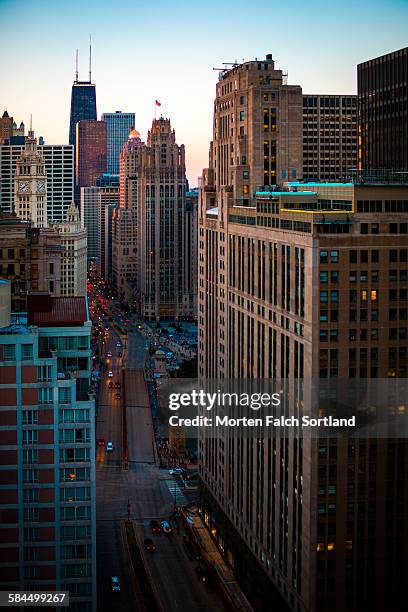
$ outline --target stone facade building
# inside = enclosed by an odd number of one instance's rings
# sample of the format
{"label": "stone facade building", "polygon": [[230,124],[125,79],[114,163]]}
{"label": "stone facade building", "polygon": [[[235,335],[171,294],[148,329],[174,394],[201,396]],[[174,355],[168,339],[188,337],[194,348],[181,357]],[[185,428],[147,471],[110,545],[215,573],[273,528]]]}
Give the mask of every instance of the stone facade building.
{"label": "stone facade building", "polygon": [[186,285],[184,273],[186,241],[184,234],[186,226],[186,186],[184,145],[178,146],[169,120],[162,118],[153,121],[146,144],[141,141],[139,133],[134,129],[122,151],[120,182],[120,206],[114,211],[113,224],[113,256],[112,271],[114,284],[119,294],[126,300],[134,303],[141,316],[151,319],[169,319],[194,316],[194,306],[191,293]]}
{"label": "stone facade building", "polygon": [[[272,69],[270,63],[249,62],[220,75],[214,113],[214,135],[210,153],[210,167],[203,171],[198,214],[198,374],[201,379],[249,380],[320,381],[321,386],[334,379],[390,379],[407,376],[408,186],[400,184],[284,182],[281,169],[289,165],[279,159],[280,146],[276,144],[276,165],[280,187],[271,189],[268,179],[263,187],[258,153],[265,135],[258,125],[264,97],[281,93],[268,88],[263,75]],[[215,432],[202,428],[199,441],[200,513],[255,608],[304,612],[399,609],[407,566],[408,531],[402,519],[406,510],[408,479],[401,467],[407,452],[406,440],[384,439],[318,438],[305,434],[289,435],[287,428],[269,436],[230,434],[227,427]],[[246,119],[256,125],[242,129],[257,135],[257,143],[248,138],[246,152],[256,169],[229,167],[231,141],[220,142],[220,130],[231,135],[231,111],[239,100],[247,100],[254,86],[261,87],[257,106]],[[233,94],[238,74],[249,72],[245,88]],[[300,413],[307,398],[296,404],[296,396],[292,405]],[[280,114],[276,112],[278,132]]]}

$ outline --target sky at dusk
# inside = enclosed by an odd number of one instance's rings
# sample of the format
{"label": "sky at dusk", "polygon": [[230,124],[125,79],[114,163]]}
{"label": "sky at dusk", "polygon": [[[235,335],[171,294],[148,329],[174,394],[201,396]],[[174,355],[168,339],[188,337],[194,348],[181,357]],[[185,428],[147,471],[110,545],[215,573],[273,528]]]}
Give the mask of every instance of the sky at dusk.
{"label": "sky at dusk", "polygon": [[88,40],[92,34],[93,61],[92,80],[96,83],[98,119],[103,112],[123,111],[136,113],[136,126],[145,141],[154,113],[155,98],[162,102],[163,115],[169,117],[176,132],[177,143],[186,145],[187,173],[191,185],[195,185],[203,167],[207,166],[212,124],[213,100],[218,73],[212,69],[222,67],[222,63],[262,58],[272,52],[276,67],[288,71],[288,83],[301,85],[304,93],[356,93],[356,64],[379,55],[407,46],[408,0],[344,0],[338,3],[327,0],[261,0],[210,0],[199,2],[181,0],[148,2],[137,0],[110,2],[102,0],[0,0],[0,115],[6,108],[19,124],[22,119],[28,125],[31,112],[36,135],[43,135],[47,144],[68,142],[70,95],[75,69],[75,49],[79,49],[79,77],[85,81],[88,77]]}

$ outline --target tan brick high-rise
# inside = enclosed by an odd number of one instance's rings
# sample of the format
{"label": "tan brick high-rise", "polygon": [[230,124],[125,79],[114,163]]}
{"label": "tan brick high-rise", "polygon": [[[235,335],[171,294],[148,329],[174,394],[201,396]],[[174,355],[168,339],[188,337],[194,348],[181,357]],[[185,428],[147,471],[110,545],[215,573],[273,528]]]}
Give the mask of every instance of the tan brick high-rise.
{"label": "tan brick high-rise", "polygon": [[[246,63],[225,74],[218,84],[210,167],[204,170],[199,202],[198,257],[198,367],[201,378],[258,379],[394,378],[407,376],[408,185],[307,183],[291,182],[273,190],[255,180],[243,202],[234,167],[220,180],[220,164],[213,151],[218,138],[219,88],[228,82],[233,87],[236,73],[247,72]],[[407,566],[408,531],[404,515],[407,511],[408,483],[406,468],[407,446],[405,440],[321,439],[286,437],[232,439],[226,431],[216,440],[202,434],[199,444],[201,487],[201,514],[255,607],[264,610],[293,610],[305,612],[400,610]],[[263,75],[268,69],[261,63],[249,62],[248,71]],[[249,176],[259,176],[259,169],[248,167]],[[257,130],[258,113],[252,114],[253,120]],[[277,160],[279,176],[283,163]],[[239,92],[244,99],[249,92]]]}

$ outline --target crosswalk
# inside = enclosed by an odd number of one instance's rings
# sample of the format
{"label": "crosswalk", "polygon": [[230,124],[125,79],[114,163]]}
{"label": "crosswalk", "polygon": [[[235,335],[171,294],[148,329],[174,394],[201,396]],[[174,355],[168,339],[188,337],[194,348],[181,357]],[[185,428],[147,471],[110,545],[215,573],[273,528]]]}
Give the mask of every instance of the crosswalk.
{"label": "crosswalk", "polygon": [[188,503],[188,501],[181,490],[177,482],[173,479],[169,479],[165,481],[168,489],[172,497],[176,504],[177,505],[184,505]]}

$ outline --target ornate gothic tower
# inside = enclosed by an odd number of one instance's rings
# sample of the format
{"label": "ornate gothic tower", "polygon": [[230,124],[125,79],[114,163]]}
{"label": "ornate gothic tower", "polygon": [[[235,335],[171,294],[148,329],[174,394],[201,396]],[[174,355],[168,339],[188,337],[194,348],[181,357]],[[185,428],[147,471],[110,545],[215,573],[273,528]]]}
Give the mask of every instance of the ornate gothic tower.
{"label": "ornate gothic tower", "polygon": [[16,215],[24,220],[30,221],[34,227],[48,227],[47,210],[46,185],[47,179],[45,169],[45,162],[43,157],[37,150],[37,140],[34,136],[34,131],[30,129],[25,145],[25,149],[19,159],[17,159],[14,192],[15,196],[14,201]]}

